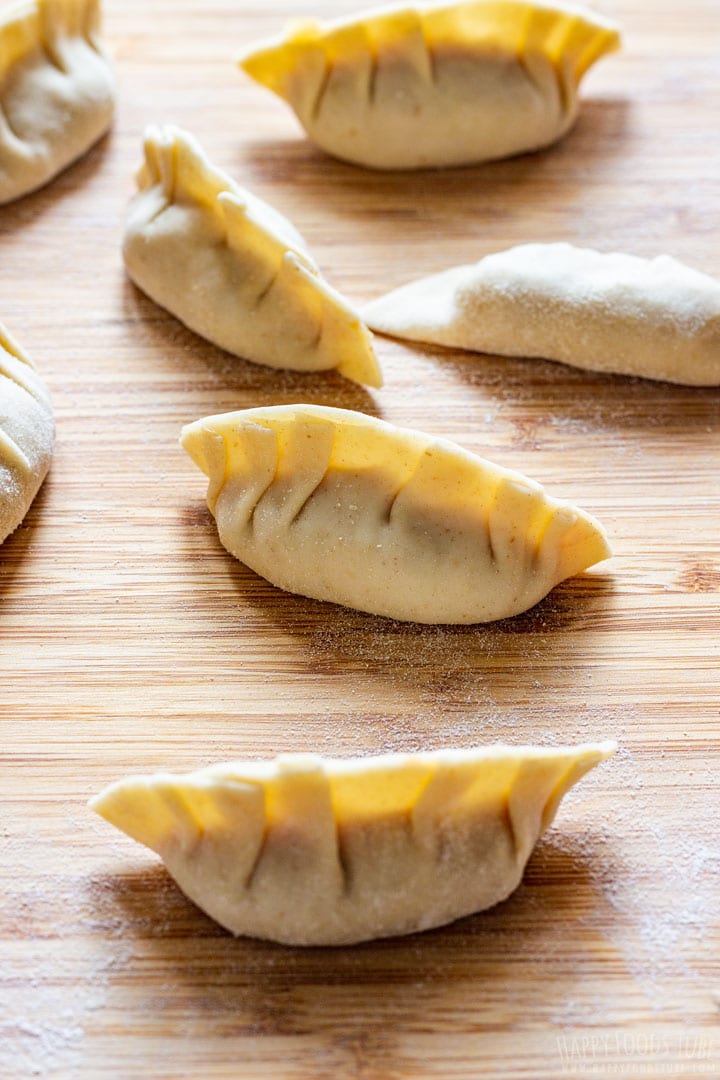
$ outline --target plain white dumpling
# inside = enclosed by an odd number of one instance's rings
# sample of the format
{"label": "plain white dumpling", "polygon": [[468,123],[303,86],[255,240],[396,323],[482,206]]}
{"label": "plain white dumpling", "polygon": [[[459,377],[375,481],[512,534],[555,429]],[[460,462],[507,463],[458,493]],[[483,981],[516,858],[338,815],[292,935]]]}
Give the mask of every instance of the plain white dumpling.
{"label": "plain white dumpling", "polygon": [[696,386],[720,384],[720,282],[665,255],[651,260],[619,253],[602,253],[560,243],[523,245],[482,258],[477,264],[461,266],[412,282],[366,305],[361,312],[374,330],[402,338],[506,356],[545,358],[589,370],[637,376]]}

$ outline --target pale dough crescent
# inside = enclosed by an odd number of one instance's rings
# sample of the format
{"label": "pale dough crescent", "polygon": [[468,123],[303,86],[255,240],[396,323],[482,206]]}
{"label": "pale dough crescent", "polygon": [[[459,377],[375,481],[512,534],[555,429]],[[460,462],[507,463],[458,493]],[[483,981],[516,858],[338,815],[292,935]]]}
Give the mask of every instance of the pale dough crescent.
{"label": "pale dough crescent", "polygon": [[100,0],[14,0],[0,10],[0,205],[40,188],[89,149],[108,130],[113,116],[115,90],[112,69],[99,41]]}
{"label": "pale dough crescent", "polygon": [[509,617],[532,607],[559,582],[608,557],[608,543],[601,525],[581,509],[549,496],[537,482],[469,453],[451,442],[392,425],[357,412],[312,405],[294,405],[251,409],[202,419],[183,429],[182,445],[209,479],[207,499],[223,545],[242,562],[282,589],[396,619],[432,623],[474,623]]}
{"label": "pale dough crescent", "polygon": [[268,762],[236,762],[182,775],[162,773],[115,782],[89,803],[94,810],[125,833],[158,853],[178,885],[197,905],[231,932],[296,945],[340,945],[430,929],[501,902],[517,887],[535,843],[551,823],[564,795],[583,775],[615,751],[614,743],[549,748],[501,746],[338,760],[311,755],[287,755]]}
{"label": "pale dough crescent", "polygon": [[329,153],[356,164],[381,169],[411,169],[461,165],[507,157],[550,145],[570,130],[578,111],[578,87],[585,72],[598,58],[619,48],[620,36],[615,24],[578,5],[538,0],[470,0],[458,3],[396,4],[328,22],[309,20],[293,23],[284,36],[246,49],[239,63],[246,73],[290,104],[311,139]]}
{"label": "pale dough crescent", "polygon": [[123,249],[127,272],[138,287],[201,336],[236,355],[267,366],[302,371],[334,370],[355,381],[376,387],[383,384],[370,333],[352,307],[325,282],[295,227],[272,207],[242,187],[210,163],[195,139],[178,127],[148,128],[144,141],[144,163],[137,176],[138,190],[129,207]]}
{"label": "pale dough crescent", "polygon": [[0,544],[22,522],[46,475],[51,461],[54,438],[54,421],[51,400],[47,388],[18,344],[0,323]]}
{"label": "pale dough crescent", "polygon": [[707,386],[720,384],[720,282],[665,255],[651,260],[619,253],[603,253],[558,243],[524,245],[484,257],[476,264],[461,266],[412,282],[366,305],[361,312],[374,330],[407,339],[499,355],[552,359],[588,370],[637,376],[688,385]]}

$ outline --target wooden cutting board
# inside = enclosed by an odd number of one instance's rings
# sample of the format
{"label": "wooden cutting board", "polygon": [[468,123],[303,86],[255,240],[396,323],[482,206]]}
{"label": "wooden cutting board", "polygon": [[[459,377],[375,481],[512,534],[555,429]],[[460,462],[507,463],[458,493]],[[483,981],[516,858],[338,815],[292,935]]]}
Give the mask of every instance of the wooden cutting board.
{"label": "wooden cutting board", "polygon": [[[704,271],[720,273],[719,3],[712,0],[599,0],[626,27],[626,50],[589,74],[578,127],[562,144],[544,153],[484,167],[414,175],[377,175],[333,161],[311,147],[284,106],[233,69],[233,53],[307,8],[298,0],[276,3],[114,0],[105,20],[120,79],[114,133],[51,187],[0,212],[0,317],[33,355],[54,395],[59,433],[52,472],[25,523],[0,551],[2,799],[0,857],[0,1074],[10,1077],[274,1077],[292,1080],[594,1076],[720,1076],[719,803],[720,392],[590,375],[545,362],[502,360],[377,341],[387,385],[372,394],[337,377],[278,373],[235,360],[200,340],[143,297],[124,277],[118,246],[145,123],[174,122],[194,131],[215,161],[296,222],[332,284],[359,303],[408,280],[519,242],[559,240],[650,256],[667,251]],[[471,745],[491,741],[556,743],[612,737],[621,753],[570,794],[514,897],[496,909],[424,935],[339,950],[294,950],[230,937],[180,895],[156,858],[91,815],[84,802],[107,783],[129,773],[304,750],[343,754]],[[616,557],[559,588],[534,610],[514,620],[475,629],[401,625],[280,593],[225,554],[205,507],[203,479],[176,445],[180,425],[209,412],[299,400],[345,406],[444,436],[535,478],[603,519]],[[309,5],[320,16],[352,11],[351,1]]]}

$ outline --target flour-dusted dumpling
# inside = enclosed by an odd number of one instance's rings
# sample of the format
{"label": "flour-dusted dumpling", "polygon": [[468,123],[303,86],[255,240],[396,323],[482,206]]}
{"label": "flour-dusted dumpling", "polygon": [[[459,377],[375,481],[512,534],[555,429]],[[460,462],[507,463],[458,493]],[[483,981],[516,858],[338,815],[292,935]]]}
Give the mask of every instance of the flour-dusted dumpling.
{"label": "flour-dusted dumpling", "polygon": [[234,354],[271,367],[308,371],[336,370],[354,381],[376,387],[383,384],[369,331],[346,301],[323,280],[300,235],[278,212],[210,164],[195,139],[176,128],[148,129],[144,140],[145,161],[137,177],[139,190],[129,207],[123,254],[129,275],[144,292],[203,337]]}
{"label": "flour-dusted dumpling", "polygon": [[18,345],[0,323],[0,543],[4,540],[23,520],[49,468],[54,440],[54,420],[49,392]]}
{"label": "flour-dusted dumpling", "polygon": [[544,147],[556,141],[570,129],[578,111],[578,86],[583,75],[596,60],[620,46],[616,25],[578,6],[540,0],[471,0],[459,3],[421,3],[383,8],[325,23],[310,20],[293,24],[286,36],[248,50],[239,63],[244,70],[290,104],[310,137],[327,152],[353,163],[381,169],[408,169],[459,165],[502,158]]}
{"label": "flour-dusted dumpling", "polygon": [[100,5],[98,0],[14,0],[0,9],[0,204],[6,203],[40,187],[87,151],[107,130],[111,122],[114,104],[114,79],[107,59],[99,44]]}
{"label": "flour-dusted dumpling", "polygon": [[488,256],[476,264],[459,267],[413,282],[365,306],[362,313],[374,330],[408,339],[506,356],[546,358],[595,371],[625,374],[697,386],[720,384],[720,282],[667,256],[649,260],[623,254],[604,254],[562,243],[526,245]]}
{"label": "flour-dusted dumpling", "polygon": [[91,807],[112,824],[159,854],[176,882],[189,898],[231,932],[296,945],[338,945],[433,928],[503,901],[518,885],[534,845],[552,821],[564,794],[586,773],[616,750],[612,742],[567,748],[495,747],[337,760],[308,755],[286,755],[269,762],[230,763],[183,775],[163,773],[116,782],[89,803]]}
{"label": "flour-dusted dumpling", "polygon": [[469,453],[449,441],[394,426],[360,413],[318,406],[300,405],[251,409],[202,419],[183,429],[182,445],[209,479],[207,503],[216,520],[221,541],[233,555],[274,584],[289,591],[392,618],[427,623],[476,623],[512,616],[536,604],[554,585],[610,555],[602,526],[580,509],[548,496],[539,484]]}

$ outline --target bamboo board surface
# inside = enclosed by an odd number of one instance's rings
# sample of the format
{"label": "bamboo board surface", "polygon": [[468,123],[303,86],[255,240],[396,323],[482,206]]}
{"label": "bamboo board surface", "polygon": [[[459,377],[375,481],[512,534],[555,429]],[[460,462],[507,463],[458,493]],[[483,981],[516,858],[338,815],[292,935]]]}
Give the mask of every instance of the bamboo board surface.
{"label": "bamboo board surface", "polygon": [[[119,252],[123,216],[146,122],[176,122],[197,134],[214,161],[294,220],[332,284],[359,303],[408,280],[519,242],[560,240],[651,256],[663,251],[718,274],[720,7],[716,0],[604,0],[598,5],[625,27],[625,51],[590,72],[578,127],[562,144],[544,153],[484,167],[411,175],[369,173],[331,160],[312,148],[282,104],[233,70],[233,53],[307,8],[297,0],[274,3],[116,0],[107,4],[105,31],[120,75],[118,116],[112,135],[49,188],[0,212],[0,317],[29,351],[53,392],[59,433],[52,472],[24,524],[0,550],[2,810],[0,852],[0,1076],[282,1078],[290,1080],[506,1077],[720,1075],[718,597],[720,590],[720,392],[591,375],[546,362],[496,359],[377,341],[387,385],[371,394],[337,376],[278,373],[230,358],[184,329],[125,280]],[[424,935],[339,950],[294,950],[230,937],[183,898],[155,857],[93,817],[84,802],[108,782],[130,773],[308,749],[340,755],[505,741],[551,743],[616,737],[621,753],[570,794],[512,898],[494,910]],[[205,507],[203,478],[176,445],[181,424],[213,411],[303,400],[354,408],[443,436],[531,476],[601,517],[613,540],[614,559],[560,587],[531,613],[480,629],[399,625],[278,592],[225,554]],[[309,13],[349,13],[352,3],[323,1]]]}

